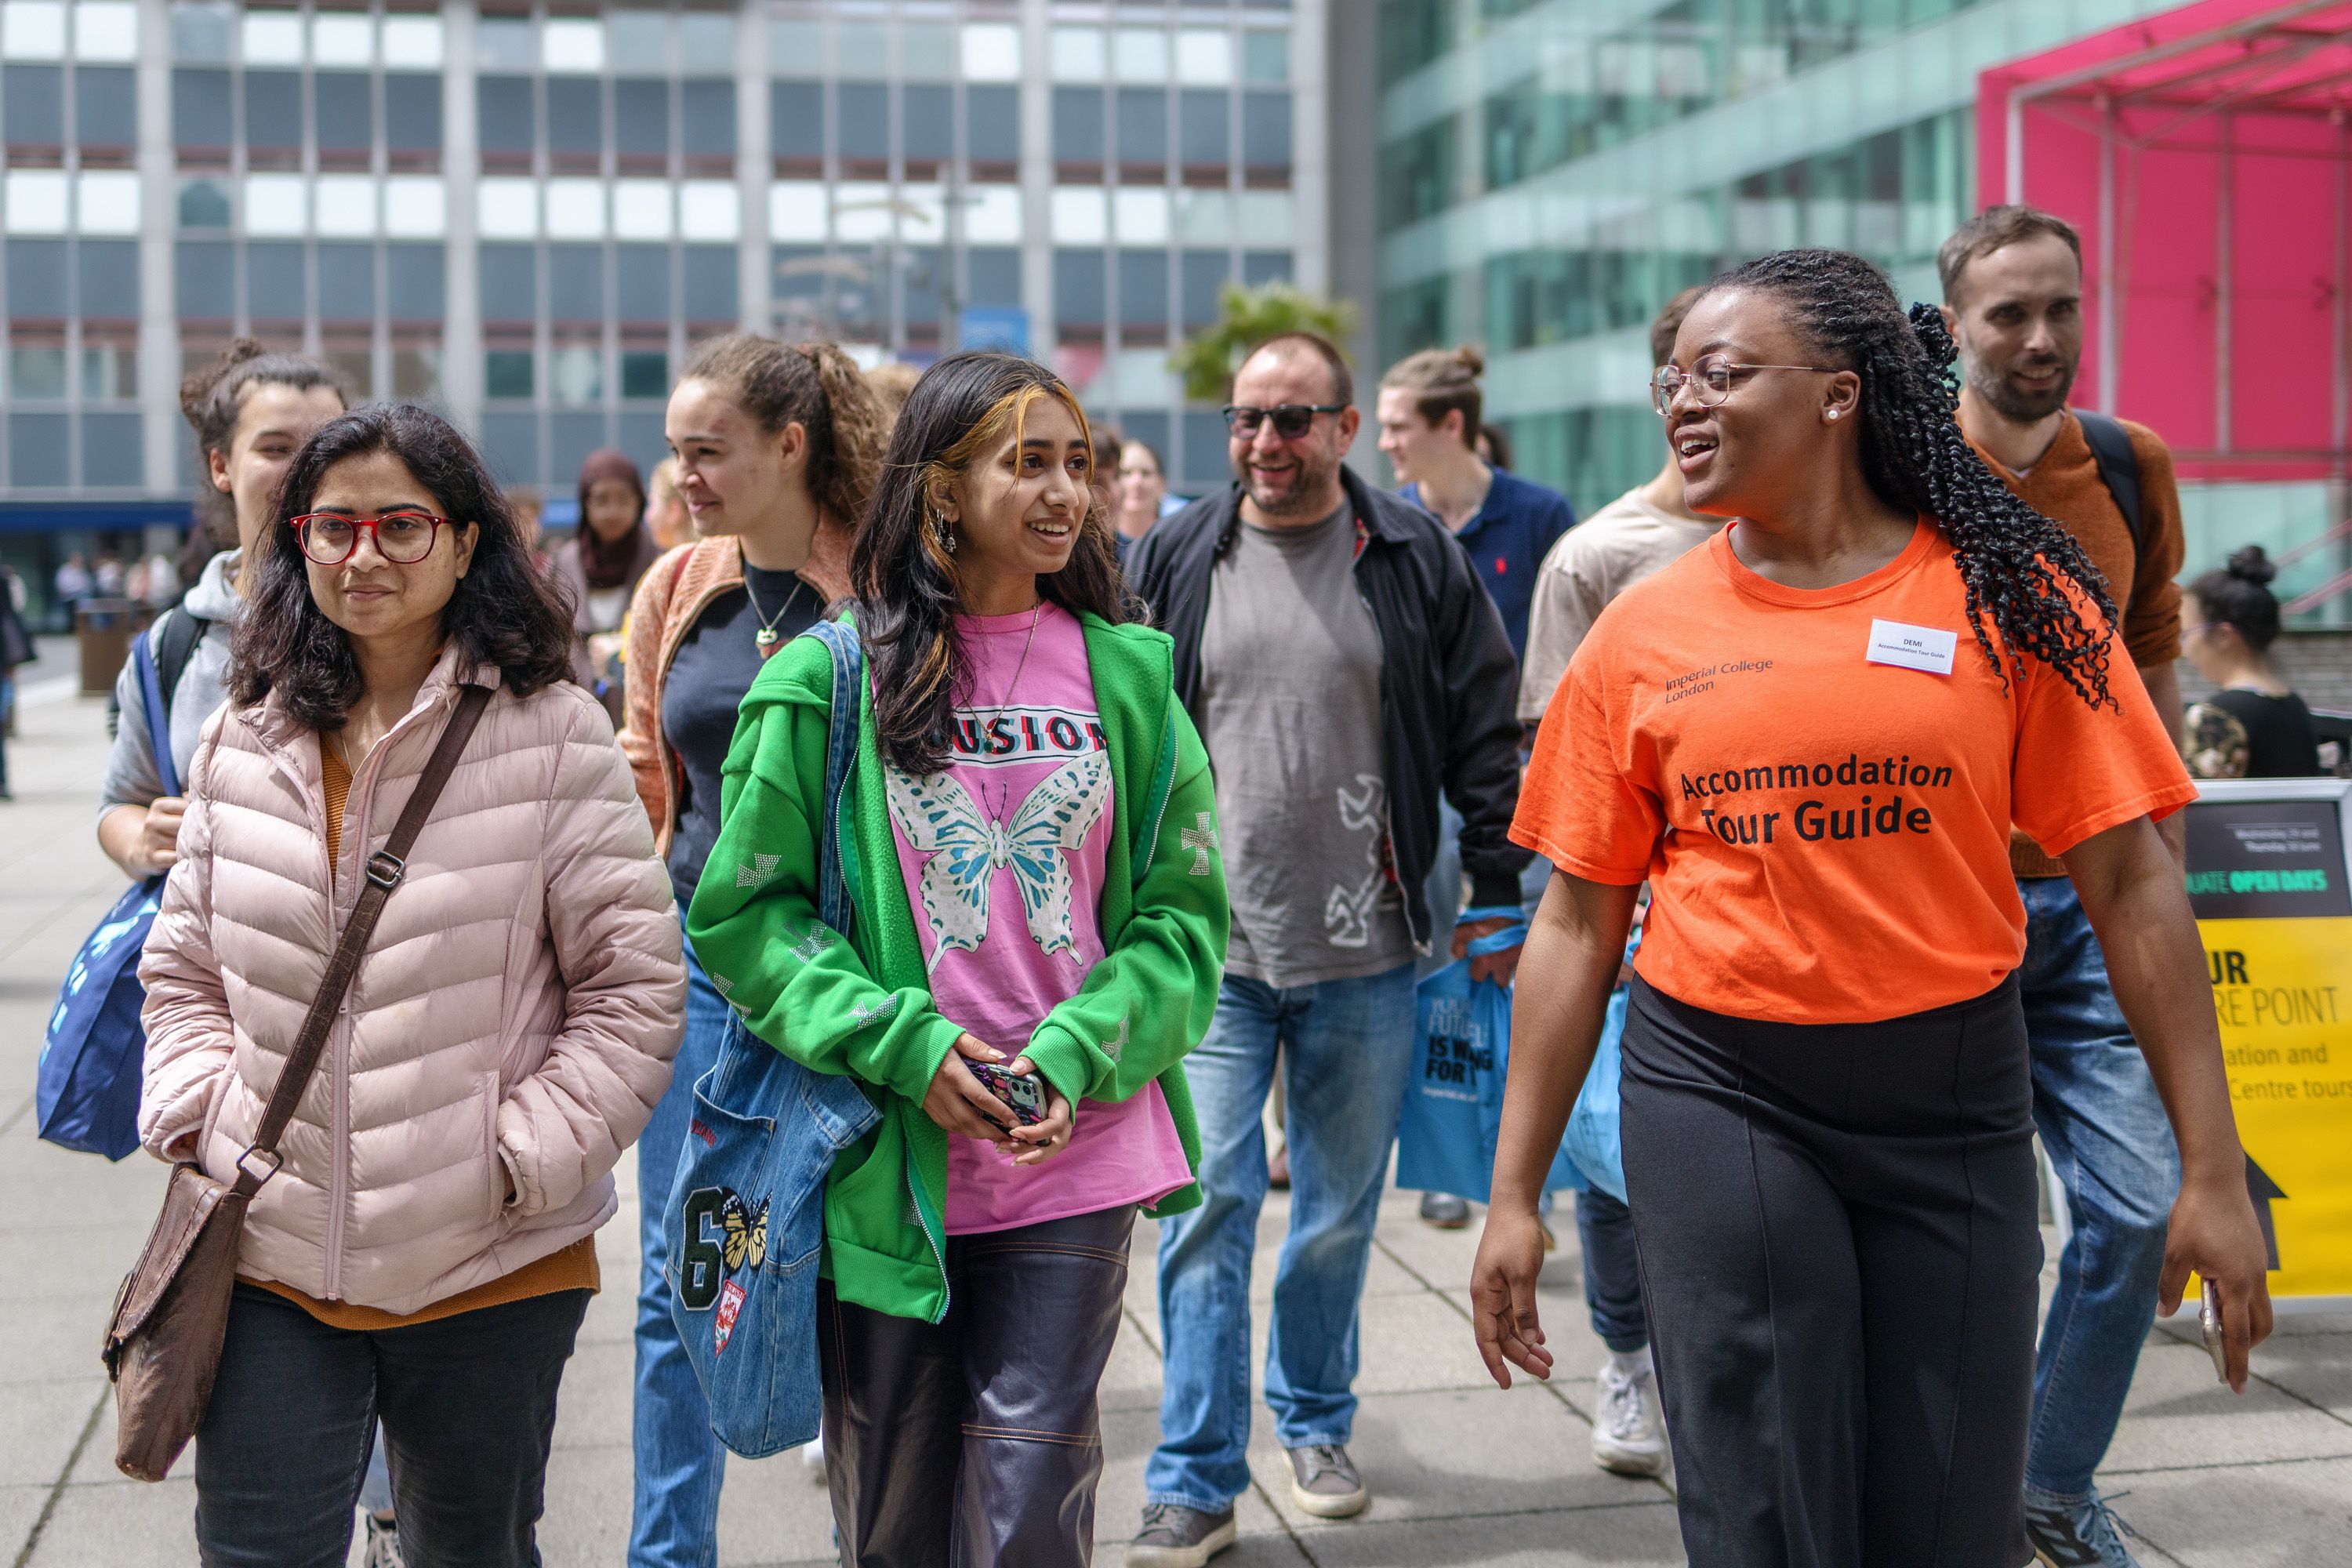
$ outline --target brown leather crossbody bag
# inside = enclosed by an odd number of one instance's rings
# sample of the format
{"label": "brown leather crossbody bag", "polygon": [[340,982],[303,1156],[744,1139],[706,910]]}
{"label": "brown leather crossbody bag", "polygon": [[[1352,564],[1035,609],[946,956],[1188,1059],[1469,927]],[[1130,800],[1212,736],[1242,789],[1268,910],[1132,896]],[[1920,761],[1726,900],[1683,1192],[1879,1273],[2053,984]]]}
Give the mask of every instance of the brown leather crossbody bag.
{"label": "brown leather crossbody bag", "polygon": [[250,1199],[280,1167],[276,1149],[323,1053],[330,1031],[387,898],[403,879],[409,854],[492,693],[489,688],[467,685],[383,848],[369,858],[362,890],[275,1085],[252,1143],[237,1157],[234,1184],[216,1182],[194,1162],[174,1164],[159,1219],[119,1290],[101,1352],[119,1403],[117,1468],[136,1479],[161,1481],[194,1434],[209,1401],[227,1326],[243,1225]]}

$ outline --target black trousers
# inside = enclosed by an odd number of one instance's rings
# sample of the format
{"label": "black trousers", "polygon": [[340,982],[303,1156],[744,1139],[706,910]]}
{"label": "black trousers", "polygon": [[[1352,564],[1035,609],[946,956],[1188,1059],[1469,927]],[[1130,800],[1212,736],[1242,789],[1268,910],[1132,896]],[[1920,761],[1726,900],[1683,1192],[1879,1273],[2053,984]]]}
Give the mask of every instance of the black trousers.
{"label": "black trousers", "polygon": [[826,1459],[844,1568],[1082,1568],[1092,1560],[1096,1490],[1103,1465],[1097,1395],[1119,1323],[1135,1209],[1129,1205],[1009,1230],[949,1238],[950,1314],[937,1326],[839,1301],[829,1280],[821,1283],[818,1311]]}
{"label": "black trousers", "polygon": [[408,1327],[372,1331],[331,1328],[278,1294],[236,1285],[216,1384],[195,1440],[196,1533],[204,1568],[341,1568],[347,1557],[360,1487],[379,1415],[386,1443],[403,1550],[409,1568],[524,1568],[541,1562],[534,1542],[561,1379],[591,1293],[583,1289],[539,1296]]}
{"label": "black trousers", "polygon": [[2027,1047],[2014,978],[1971,1001],[1868,1026],[1806,1026],[1735,1019],[1685,1005],[1634,980],[1624,1042],[1622,1140],[1643,1286],[1677,1473],[1684,1545],[1695,1568],[2011,1568],[2032,1561],[2021,1508],[2041,1256]]}

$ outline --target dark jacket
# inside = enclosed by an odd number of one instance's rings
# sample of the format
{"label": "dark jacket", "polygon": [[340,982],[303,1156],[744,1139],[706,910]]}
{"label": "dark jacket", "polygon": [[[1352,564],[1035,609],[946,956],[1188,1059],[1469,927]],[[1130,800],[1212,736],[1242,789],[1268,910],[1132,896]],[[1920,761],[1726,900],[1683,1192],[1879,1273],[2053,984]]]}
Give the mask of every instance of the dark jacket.
{"label": "dark jacket", "polygon": [[[1508,841],[1519,773],[1515,661],[1498,614],[1463,548],[1435,517],[1342,469],[1342,481],[1366,539],[1355,566],[1356,581],[1383,644],[1382,700],[1391,849],[1413,941],[1425,948],[1433,941],[1424,889],[1437,851],[1440,789],[1465,819],[1460,848],[1475,906],[1519,906],[1518,877],[1530,854]],[[1140,541],[1126,563],[1129,583],[1173,641],[1175,690],[1207,739],[1199,703],[1202,639],[1213,568],[1236,537],[1242,492],[1236,484],[1160,521]]]}

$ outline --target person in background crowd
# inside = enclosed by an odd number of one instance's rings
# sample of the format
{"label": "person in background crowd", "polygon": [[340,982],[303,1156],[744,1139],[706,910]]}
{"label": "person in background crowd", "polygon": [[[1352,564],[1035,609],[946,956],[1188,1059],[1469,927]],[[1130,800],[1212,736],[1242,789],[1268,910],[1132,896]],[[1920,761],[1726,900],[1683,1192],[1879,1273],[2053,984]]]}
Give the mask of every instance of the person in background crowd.
{"label": "person in background crowd", "polygon": [[1108,518],[1115,515],[1118,504],[1118,487],[1120,459],[1124,447],[1124,437],[1117,426],[1107,422],[1091,425],[1092,463],[1089,478],[1089,487],[1096,510]]}
{"label": "person in background crowd", "polygon": [[590,454],[579,475],[580,528],[556,551],[552,578],[573,609],[573,679],[598,697],[617,724],[622,718],[623,694],[617,666],[621,631],[635,586],[660,553],[644,522],[647,498],[637,468],[623,452],[610,448]]}
{"label": "person in background crowd", "polygon": [[[848,528],[873,489],[886,427],[879,406],[854,363],[834,344],[793,344],[737,333],[702,344],[688,361],[665,416],[679,487],[699,541],[667,552],[640,581],[629,616],[625,724],[620,737],[682,910],[690,903],[720,825],[722,773],[743,698],[765,660],[847,592]],[[716,1062],[727,1023],[726,1005],[688,943],[685,1033],[671,1089],[656,1111],[639,1149],[642,1256],[635,1339],[631,1568],[698,1568],[715,1562],[717,1513],[726,1457],[672,1317],[665,1215],[671,1181],[690,1121],[694,1084]]]}
{"label": "person in background crowd", "polygon": [[[1036,363],[1003,353],[959,353],[927,371],[903,407],[853,555],[857,625],[870,658],[869,723],[841,806],[841,848],[857,916],[845,942],[815,922],[833,660],[814,638],[794,644],[754,681],[727,765],[723,828],[689,911],[692,943],[751,1030],[814,1070],[862,1079],[883,1121],[835,1160],[827,1199],[827,1263],[816,1306],[827,1460],[843,1563],[912,1568],[951,1563],[1081,1568],[1092,1560],[1102,1449],[1096,1393],[1118,1330],[1133,1219],[1196,1205],[1198,1143],[1181,1061],[1211,1024],[1227,922],[1208,759],[1171,691],[1168,638],[1137,623],[1090,481],[1094,444],[1070,390]],[[1025,1126],[972,1069],[980,1063],[1035,1085],[1043,1117]],[[1002,750],[985,737],[997,722],[1029,737]],[[1010,835],[1012,860],[968,851]]]}
{"label": "person in background crowd", "polygon": [[530,554],[543,572],[551,568],[552,555],[543,531],[543,500],[536,487],[514,485],[507,489],[505,499],[520,529]]}
{"label": "person in background crowd", "polygon": [[1515,658],[1523,653],[1537,568],[1548,551],[1576,521],[1564,497],[1487,464],[1473,448],[1482,402],[1483,353],[1468,344],[1454,350],[1426,350],[1402,360],[1383,376],[1378,398],[1379,446],[1395,470],[1403,498],[1435,513],[1467,550],[1502,618]]}
{"label": "person in background crowd", "polygon": [[1623,1041],[1623,1160],[1676,1469],[1684,1549],[1700,1564],[2021,1564],[2030,1558],[2023,1493],[2041,1243],[2025,1016],[2016,973],[2028,926],[2007,857],[2012,821],[2062,857],[2108,948],[2187,1164],[2158,1289],[2168,1307],[2194,1268],[2221,1290],[2232,1386],[2271,1323],[2263,1265],[2195,921],[2153,818],[2195,796],[2141,683],[2109,659],[2114,607],[2086,550],[1996,482],[1962,439],[1946,378],[1954,346],[1931,306],[1906,314],[1882,272],[1858,256],[1803,249],[1770,255],[1727,273],[1693,307],[1653,388],[1694,509],[1738,521],[1616,600],[1580,647],[1538,736],[1514,833],[1558,867],[1528,945],[1491,1206],[1471,1286],[1476,1340],[1495,1378],[1550,1373],[1535,1294],[1543,1256],[1533,1202],[1593,1052],[1639,885],[1654,889]]}
{"label": "person in background crowd", "polygon": [[[181,406],[194,436],[204,485],[233,508],[236,547],[211,558],[182,602],[150,627],[151,646],[161,651],[183,645],[173,622],[185,616],[197,627],[176,674],[163,670],[174,774],[186,782],[204,724],[226,696],[232,635],[253,591],[261,544],[272,525],[274,494],[295,454],[319,427],[345,410],[344,397],[331,369],[305,355],[273,353],[254,339],[239,339],[181,384]],[[114,688],[115,731],[100,793],[97,834],[100,846],[127,876],[138,880],[173,865],[185,800],[163,795],[135,666],[127,660]]]}
{"label": "person in background crowd", "polygon": [[94,579],[83,556],[79,553],[68,553],[55,574],[54,587],[57,601],[65,616],[68,630],[71,630],[75,611],[80,601],[93,595],[96,590]]}
{"label": "person in background crowd", "polygon": [[1507,432],[1501,426],[1483,422],[1478,426],[1475,449],[1478,457],[1492,468],[1507,471],[1514,468],[1513,448]]}
{"label": "person in background crowd", "polygon": [[650,478],[645,523],[657,549],[665,552],[695,540],[691,516],[677,486],[677,458],[667,456],[655,468]]}
{"label": "person in background crowd", "polygon": [[1129,437],[1123,442],[1115,475],[1113,521],[1123,562],[1136,542],[1149,532],[1163,514],[1162,503],[1168,499],[1168,487],[1160,456],[1150,444]]}
{"label": "person in background crowd", "polygon": [[886,427],[895,424],[900,411],[921,374],[918,367],[900,361],[887,361],[865,373],[867,384],[884,414]]}
{"label": "person in background crowd", "polygon": [[[1452,351],[1426,350],[1401,362],[1383,377],[1378,400],[1379,444],[1402,483],[1399,494],[1435,513],[1465,545],[1501,616],[1515,658],[1525,650],[1528,608],[1539,562],[1575,521],[1564,497],[1487,465],[1473,449],[1483,398],[1478,381],[1484,363],[1480,350],[1467,345]],[[1461,860],[1456,843],[1462,824],[1456,813],[1441,812],[1439,854],[1432,868],[1428,896],[1436,925],[1446,926],[1461,907]],[[1422,1220],[1441,1228],[1459,1228],[1468,1224],[1471,1206],[1459,1195],[1428,1193],[1420,1201]],[[1530,864],[1532,882],[1512,904],[1531,903],[1540,896],[1542,869]],[[1432,953],[1423,970],[1441,965],[1444,955]]]}
{"label": "person in background crowd", "polygon": [[16,691],[14,671],[19,666],[32,662],[37,655],[23,616],[25,587],[14,570],[0,563],[0,800],[13,799],[6,769],[6,742],[15,726]]}
{"label": "person in background crowd", "polygon": [[140,592],[133,595],[152,611],[160,614],[181,597],[181,584],[173,554],[156,550],[140,563],[143,574]]}
{"label": "person in background crowd", "polygon": [[[1444,940],[1426,901],[1442,792],[1462,814],[1461,853],[1480,905],[1517,904],[1527,854],[1507,841],[1519,773],[1512,647],[1468,557],[1427,511],[1363,483],[1342,461],[1360,426],[1347,361],[1325,338],[1294,331],[1261,343],[1241,365],[1225,414],[1236,484],[1160,523],[1135,549],[1128,577],[1174,639],[1175,686],[1214,761],[1217,813],[1234,916],[1215,1022],[1187,1066],[1202,1127],[1204,1206],[1162,1224],[1158,1289],[1166,1358],[1160,1445],[1148,1464],[1143,1526],[1127,1552],[1129,1568],[1196,1568],[1235,1539],[1234,1500],[1249,1483],[1249,1271],[1268,1174],[1262,1114],[1279,1054],[1286,1082],[1293,1205],[1274,1289],[1265,1386],[1299,1507],[1322,1518],[1361,1512],[1370,1492],[1350,1458],[1360,1301],[1378,1206],[1413,1051],[1415,956]],[[1478,976],[1508,984],[1517,948],[1472,961]],[[1453,927],[1453,952],[1514,922],[1498,919]]]}
{"label": "person in background crowd", "polygon": [[2189,586],[2186,600],[2185,653],[2201,677],[2219,690],[2189,709],[2184,726],[2189,771],[2199,778],[2259,778],[2322,776],[2317,739],[2310,710],[2273,663],[2268,651],[2280,631],[2280,606],[2269,585],[2278,569],[2258,544],[2233,552],[2225,567],[2202,574]]}
{"label": "person in background crowd", "polygon": [[[1622,592],[1715,537],[1724,520],[1691,512],[1685,502],[1682,472],[1670,451],[1658,475],[1615,500],[1559,538],[1545,558],[1537,576],[1517,709],[1523,725],[1539,724],[1574,655],[1602,611]],[[1589,1186],[1574,1199],[1591,1326],[1608,1352],[1596,1377],[1601,1394],[1591,1441],[1595,1463],[1614,1472],[1639,1476],[1662,1473],[1669,1459],[1656,1395],[1631,1211],[1609,1192]],[[1675,296],[1649,328],[1654,369],[1669,363],[1683,320],[1705,289],[1694,286]]]}
{"label": "person in background crowd", "polygon": [[126,585],[126,573],[122,563],[110,553],[102,552],[98,556],[92,574],[95,596],[105,598],[119,598],[123,596]]}
{"label": "person in background crowd", "polygon": [[[2012,836],[2011,864],[2028,915],[2029,942],[2020,976],[2032,1056],[2035,1124],[2066,1194],[2074,1230],[2062,1255],[2035,1372],[2032,1448],[2026,1473],[2029,1525],[2036,1548],[2053,1561],[2127,1568],[2134,1563],[2093,1483],[2119,1419],[2153,1313],[2179,1164],[2147,1059],[2111,984],[2102,943],[2063,866],[2021,834]],[[2182,713],[2175,661],[2181,652],[2179,574],[2185,549],[2171,456],[2154,431],[2067,407],[2084,345],[2080,239],[2063,220],[2026,206],[1993,206],[1963,224],[1938,250],[1945,319],[1960,348],[1960,426],[1994,474],[2030,508],[2059,523],[2105,576],[2116,607],[2116,653],[2135,670],[2178,750]],[[2108,480],[2114,476],[2137,491],[2137,519],[2127,515]],[[2163,825],[2177,859],[2184,856],[2180,820]],[[2103,463],[2095,437],[2114,454]]]}
{"label": "person in background crowd", "polygon": [[252,610],[237,623],[228,703],[206,721],[192,769],[182,852],[141,962],[147,1045],[140,1134],[151,1152],[234,1182],[363,878],[468,685],[493,690],[351,987],[329,1050],[244,1224],[225,1346],[194,1446],[197,1547],[205,1563],[341,1563],[379,1415],[409,1562],[531,1565],[560,1378],[598,1274],[593,1234],[617,1203],[611,1170],[661,1097],[677,1040],[684,986],[673,901],[605,714],[570,680],[566,608],[537,571],[480,458],[445,420],[413,405],[376,405],[326,423],[288,467],[271,525],[247,552]]}

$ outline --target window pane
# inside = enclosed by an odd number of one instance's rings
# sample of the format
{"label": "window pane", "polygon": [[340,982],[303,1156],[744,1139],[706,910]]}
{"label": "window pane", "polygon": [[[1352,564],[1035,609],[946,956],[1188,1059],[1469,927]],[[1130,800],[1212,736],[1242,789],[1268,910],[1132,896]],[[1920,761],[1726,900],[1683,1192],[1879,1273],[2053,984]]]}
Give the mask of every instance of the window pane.
{"label": "window pane", "polygon": [[77,68],[75,83],[77,138],[82,148],[130,148],[137,142],[136,82],[134,70],[129,68]]}
{"label": "window pane", "polygon": [[390,73],[383,79],[386,144],[391,151],[438,152],[442,144],[442,83],[439,77]]}
{"label": "window pane", "polygon": [[179,68],[173,71],[173,105],[174,144],[183,148],[226,149],[233,140],[229,73],[225,70]]}
{"label": "window pane", "polygon": [[366,152],[373,144],[372,105],[372,80],[365,73],[320,71],[314,75],[315,134],[320,149]]}
{"label": "window pane", "polygon": [[137,241],[85,239],[79,241],[77,263],[80,285],[79,313],[86,319],[133,321],[140,315],[139,247]]}
{"label": "window pane", "polygon": [[[175,310],[182,318],[228,320],[236,314],[234,293],[235,273],[233,248],[226,241],[178,241],[174,247]],[[9,247],[12,300],[17,298],[16,255],[20,247],[38,242],[13,241]]]}
{"label": "window pane", "polygon": [[137,395],[137,349],[133,346],[85,347],[82,353],[83,374],[82,390],[86,401],[134,401]]}
{"label": "window pane", "polygon": [[9,480],[13,486],[62,488],[68,483],[68,417],[62,414],[15,414],[9,417]]}
{"label": "window pane", "polygon": [[548,249],[550,318],[560,321],[597,321],[606,314],[602,247],[594,245],[549,245]]}
{"label": "window pane", "polygon": [[1167,298],[1169,282],[1168,258],[1163,250],[1123,249],[1118,254],[1121,323],[1127,327],[1164,330],[1168,318]]}
{"label": "window pane", "polygon": [[11,239],[5,243],[5,255],[8,310],[11,316],[19,319],[58,320],[68,316],[67,284],[68,268],[65,241],[50,239]]}
{"label": "window pane", "polygon": [[823,84],[812,81],[782,80],[772,83],[771,95],[772,153],[777,157],[808,160],[821,159],[824,153]]}
{"label": "window pane", "polygon": [[541,478],[538,453],[539,417],[530,414],[490,414],[483,417],[483,443],[493,472],[500,481],[509,485],[533,483]]}
{"label": "window pane", "polygon": [[668,354],[663,350],[628,350],[622,353],[620,395],[625,399],[665,399],[669,394]]}
{"label": "window pane", "polygon": [[173,57],[183,60],[226,61],[229,57],[231,14],[226,5],[198,0],[183,0],[172,6]]}
{"label": "window pane", "polygon": [[874,82],[843,82],[837,85],[837,145],[841,157],[879,161],[888,156],[888,89],[885,84]]}
{"label": "window pane", "polygon": [[967,252],[968,300],[974,305],[1018,306],[1022,303],[1022,258],[1019,249],[1005,247],[972,248]]}
{"label": "window pane", "polygon": [[1243,279],[1245,286],[1254,287],[1270,281],[1289,281],[1293,276],[1293,258],[1291,253],[1285,251],[1248,251],[1244,255]]}
{"label": "window pane", "polygon": [[0,69],[0,125],[5,125],[5,142],[14,146],[57,147],[64,143],[63,74],[60,67],[49,65],[11,65]]}
{"label": "window pane", "polygon": [[561,482],[571,483],[590,454],[606,446],[605,423],[602,414],[557,414],[551,421],[552,449],[550,470]]}
{"label": "window pane", "polygon": [[141,415],[135,412],[86,413],[82,416],[83,458],[82,483],[94,487],[137,487],[143,482],[143,460]]}
{"label": "window pane", "polygon": [[387,247],[387,272],[388,316],[395,321],[438,321],[445,316],[445,251],[438,244],[396,244]]}
{"label": "window pane", "polygon": [[1171,484],[1197,495],[1215,490],[1232,479],[1232,474],[1227,435],[1219,411],[1196,409],[1184,411],[1180,426],[1183,447],[1178,475],[1171,477]]}
{"label": "window pane", "polygon": [[20,399],[61,401],[68,395],[67,353],[62,347],[15,348],[9,352],[7,390],[10,396]]}
{"label": "window pane", "polygon": [[690,72],[723,71],[731,68],[737,47],[735,16],[731,14],[701,14],[687,12],[678,18],[680,62],[684,69]]}
{"label": "window pane", "polygon": [[302,246],[299,243],[254,243],[247,244],[246,254],[248,314],[258,319],[300,321],[306,314],[307,289]]}
{"label": "window pane", "polygon": [[373,245],[321,243],[317,247],[320,316],[324,321],[366,322],[374,319],[375,253]]}
{"label": "window pane", "polygon": [[231,209],[228,195],[220,182],[205,179],[193,179],[183,185],[178,201],[178,220],[183,228],[227,228],[231,221]]}
{"label": "window pane", "polygon": [[1181,94],[1180,110],[1181,162],[1188,165],[1223,165],[1229,162],[1228,95],[1223,92],[1189,90]]}
{"label": "window pane", "polygon": [[245,74],[246,135],[249,147],[281,153],[299,152],[302,142],[300,77],[295,72],[247,70]]}
{"label": "window pane", "polygon": [[682,150],[689,157],[731,157],[737,147],[735,84],[731,80],[704,79],[687,81],[681,89]]}
{"label": "window pane", "polygon": [[438,397],[441,384],[441,349],[429,346],[404,346],[395,344],[392,354],[393,395],[399,398],[415,400],[432,400]]}
{"label": "window pane", "polygon": [[901,88],[904,120],[904,155],[909,160],[945,161],[953,155],[952,89],[942,85],[908,84]]}
{"label": "window pane", "polygon": [[1220,292],[1230,272],[1224,251],[1189,250],[1182,254],[1181,263],[1181,324],[1187,331],[1215,323]]}
{"label": "window pane", "polygon": [[488,350],[485,355],[485,393],[488,397],[502,399],[528,399],[533,395],[533,356],[529,349]]}
{"label": "window pane", "polygon": [[614,152],[623,155],[667,157],[669,146],[668,84],[659,79],[619,79],[614,81]]}
{"label": "window pane", "polygon": [[[555,346],[551,353],[550,389],[552,399],[558,404],[574,406],[599,403],[603,395],[603,357],[601,349],[593,343],[567,343]],[[558,472],[577,468],[577,458],[572,464],[559,466]]]}
{"label": "window pane", "polygon": [[533,109],[532,84],[528,78],[483,76],[478,79],[478,136],[483,151],[528,153],[533,148]]}
{"label": "window pane", "polygon": [[1098,163],[1103,160],[1104,127],[1103,92],[1090,88],[1055,88],[1052,106],[1054,156],[1062,163]]}
{"label": "window pane", "polygon": [[1167,93],[1160,89],[1121,89],[1118,95],[1118,153],[1121,163],[1164,163],[1167,156]]}
{"label": "window pane", "polygon": [[966,88],[967,155],[972,163],[1017,163],[1020,156],[1020,134],[1018,89],[997,86],[973,86]]}
{"label": "window pane", "polygon": [[937,329],[941,318],[940,283],[945,258],[943,252],[936,248],[909,248],[905,256],[903,320],[908,325]]}
{"label": "window pane", "polygon": [[538,316],[535,249],[528,245],[485,244],[479,247],[481,308],[485,321],[528,321]]}
{"label": "window pane", "polygon": [[731,322],[738,319],[738,254],[733,247],[688,246],[683,247],[683,314],[688,321],[707,323]]}
{"label": "window pane", "polygon": [[1243,95],[1243,146],[1244,165],[1254,168],[1288,168],[1291,163],[1291,95],[1286,92],[1252,92]]}
{"label": "window pane", "polygon": [[1065,331],[1074,328],[1099,330],[1105,319],[1105,266],[1102,252],[1092,250],[1056,250],[1054,257],[1055,282],[1055,306],[1057,321]]}
{"label": "window pane", "polygon": [[667,321],[670,315],[670,254],[667,247],[649,245],[624,245],[615,248],[616,274],[615,285],[617,313],[623,320],[637,321]]}
{"label": "window pane", "polygon": [[549,144],[551,151],[561,153],[596,154],[603,146],[601,82],[594,78],[554,77],[546,81]]}
{"label": "window pane", "polygon": [[1284,33],[1254,31],[1244,34],[1244,79],[1252,82],[1284,83],[1289,79],[1289,36]]}

